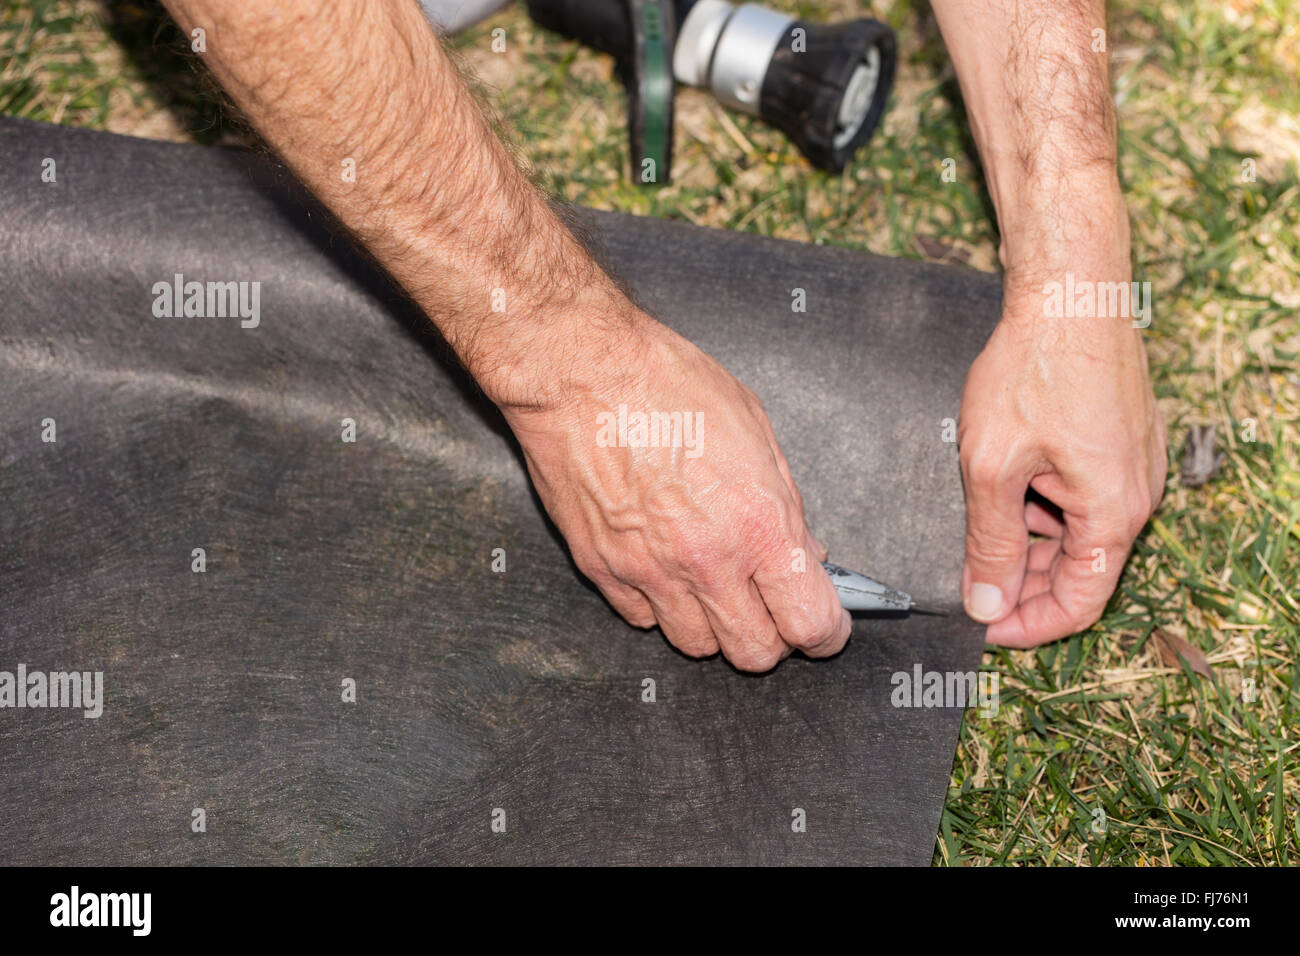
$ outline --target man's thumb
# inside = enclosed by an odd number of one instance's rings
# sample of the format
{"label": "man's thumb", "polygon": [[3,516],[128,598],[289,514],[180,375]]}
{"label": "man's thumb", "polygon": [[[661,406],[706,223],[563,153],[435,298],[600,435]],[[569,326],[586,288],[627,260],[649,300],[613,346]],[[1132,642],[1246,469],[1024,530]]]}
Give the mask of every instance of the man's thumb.
{"label": "man's thumb", "polygon": [[966,556],[963,578],[963,601],[968,614],[981,623],[992,623],[1006,617],[1017,605],[1026,567],[1028,548],[1028,534],[1024,514],[1024,487],[1004,480],[996,483],[971,482],[967,488],[967,523]]}

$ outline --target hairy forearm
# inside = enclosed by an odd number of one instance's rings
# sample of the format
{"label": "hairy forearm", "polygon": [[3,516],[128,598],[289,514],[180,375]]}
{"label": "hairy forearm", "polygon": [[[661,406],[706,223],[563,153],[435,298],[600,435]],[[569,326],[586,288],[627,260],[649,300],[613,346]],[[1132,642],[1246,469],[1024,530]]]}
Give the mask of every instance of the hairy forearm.
{"label": "hairy forearm", "polygon": [[323,4],[316,0],[164,0],[186,33],[199,26],[206,31],[205,61],[244,114],[301,179],[431,317],[490,397],[504,405],[537,405],[553,399],[564,375],[591,361],[592,342],[618,340],[635,320],[635,311],[552,212],[546,200],[517,169],[413,0],[392,0]]}
{"label": "hairy forearm", "polygon": [[956,70],[1002,233],[1001,255],[1009,285],[1034,286],[1065,262],[1099,280],[1127,269],[1130,237],[1116,168],[1116,118],[1110,91],[1106,53],[1094,51],[1096,30],[1105,28],[1105,0],[932,0]]}

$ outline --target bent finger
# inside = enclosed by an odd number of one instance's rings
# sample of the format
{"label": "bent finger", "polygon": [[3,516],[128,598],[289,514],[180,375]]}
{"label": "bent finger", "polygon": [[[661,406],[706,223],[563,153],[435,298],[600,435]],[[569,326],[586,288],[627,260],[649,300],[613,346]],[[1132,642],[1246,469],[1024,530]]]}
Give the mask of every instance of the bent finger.
{"label": "bent finger", "polygon": [[799,571],[772,565],[761,567],[754,573],[754,583],[782,641],[812,657],[826,657],[838,653],[848,641],[851,630],[851,619],[847,611],[843,608],[829,576],[819,563],[809,562]]}
{"label": "bent finger", "polygon": [[696,595],[725,657],[739,670],[758,673],[770,670],[782,659],[788,646],[780,638],[777,627],[752,581],[736,580],[725,587]]}
{"label": "bent finger", "polygon": [[651,602],[660,627],[669,643],[688,656],[698,658],[707,657],[717,653],[720,647],[704,610],[694,595],[684,591],[678,593],[655,597]]}

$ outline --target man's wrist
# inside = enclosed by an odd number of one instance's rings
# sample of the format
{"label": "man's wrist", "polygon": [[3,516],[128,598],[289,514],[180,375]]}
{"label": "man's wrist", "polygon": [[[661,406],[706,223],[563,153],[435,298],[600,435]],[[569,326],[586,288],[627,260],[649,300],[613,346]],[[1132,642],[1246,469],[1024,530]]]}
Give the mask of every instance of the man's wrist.
{"label": "man's wrist", "polygon": [[583,395],[608,387],[631,368],[653,321],[609,284],[609,289],[586,289],[567,302],[550,301],[546,305],[507,319],[497,315],[481,324],[472,349],[461,357],[486,396],[505,412],[547,411],[561,408]]}
{"label": "man's wrist", "polygon": [[[1062,188],[1052,209],[1024,202],[1009,217],[1010,225],[1004,229],[1000,253],[1004,269],[1004,318],[1024,315],[1029,318],[1053,314],[1052,296],[1066,297],[1100,284],[1126,283],[1131,280],[1130,231],[1127,212],[1116,182],[1113,186],[1078,181]],[[1075,311],[1062,302],[1065,318]]]}
{"label": "man's wrist", "polygon": [[1002,235],[999,256],[1009,281],[1039,279],[1038,273],[1053,270],[1072,262],[1089,264],[1108,269],[1129,261],[1130,231],[1127,209],[1114,172],[1100,177],[1077,175],[1040,189],[1028,184],[1022,196],[1000,205],[997,211],[999,227]]}

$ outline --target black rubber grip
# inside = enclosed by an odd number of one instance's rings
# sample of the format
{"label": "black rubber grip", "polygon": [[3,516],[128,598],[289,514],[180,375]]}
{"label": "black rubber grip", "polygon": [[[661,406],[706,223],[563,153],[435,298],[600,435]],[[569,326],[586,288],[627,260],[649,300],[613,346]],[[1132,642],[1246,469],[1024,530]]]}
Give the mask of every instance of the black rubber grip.
{"label": "black rubber grip", "polygon": [[[767,69],[760,97],[760,116],[786,133],[813,165],[831,172],[840,172],[872,134],[880,120],[893,85],[896,63],[896,43],[892,29],[882,22],[864,18],[841,24],[817,26],[796,21],[788,28]],[[863,124],[850,140],[837,148],[835,142],[839,105],[855,69],[873,46],[879,51],[880,63],[877,84]],[[804,30],[797,45],[795,30]]]}

